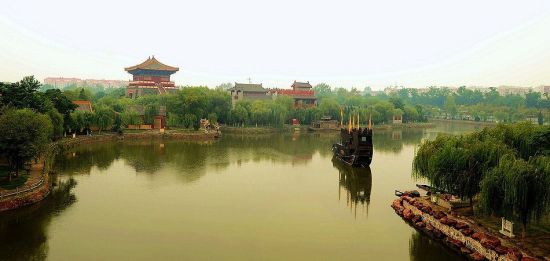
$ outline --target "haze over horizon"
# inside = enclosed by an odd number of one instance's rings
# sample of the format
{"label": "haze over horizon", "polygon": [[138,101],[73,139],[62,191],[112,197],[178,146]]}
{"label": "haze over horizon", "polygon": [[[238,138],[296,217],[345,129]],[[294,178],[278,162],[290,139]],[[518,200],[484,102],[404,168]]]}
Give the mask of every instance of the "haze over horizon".
{"label": "haze over horizon", "polygon": [[474,1],[446,2],[433,0],[411,1],[341,1],[337,3],[316,1],[186,1],[173,3],[169,1],[81,1],[56,0],[52,1],[11,1],[4,3],[0,13],[0,81],[16,81],[27,75],[33,75],[41,81],[46,77],[72,77],[102,79],[131,79],[123,68],[140,63],[152,55],[165,64],[179,67],[180,71],[172,77],[177,85],[206,85],[213,87],[225,82],[247,82],[249,78],[268,87],[286,87],[294,80],[309,81],[313,84],[324,82],[334,86],[381,89],[390,85],[401,85],[409,87],[442,86],[495,86],[504,85],[527,86],[550,85],[550,1],[540,0],[516,1]]}

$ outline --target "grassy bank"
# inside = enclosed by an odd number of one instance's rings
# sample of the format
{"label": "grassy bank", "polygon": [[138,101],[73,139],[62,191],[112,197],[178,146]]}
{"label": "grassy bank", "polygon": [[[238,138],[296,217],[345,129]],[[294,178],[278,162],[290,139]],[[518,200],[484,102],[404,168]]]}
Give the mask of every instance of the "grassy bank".
{"label": "grassy bank", "polygon": [[29,176],[28,172],[24,170],[19,171],[19,176],[16,178],[12,178],[11,182],[8,181],[8,176],[10,171],[8,167],[4,166],[0,166],[0,188],[2,189],[9,190],[14,189],[25,184]]}

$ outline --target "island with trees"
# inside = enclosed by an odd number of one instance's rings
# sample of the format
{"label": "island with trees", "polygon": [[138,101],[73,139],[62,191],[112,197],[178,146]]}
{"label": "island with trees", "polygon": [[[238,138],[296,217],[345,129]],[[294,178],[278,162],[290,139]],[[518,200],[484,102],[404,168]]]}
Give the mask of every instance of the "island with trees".
{"label": "island with trees", "polygon": [[[448,244],[474,259],[481,257],[490,259],[501,256],[515,260],[521,253],[520,249],[529,255],[543,257],[550,246],[546,239],[550,237],[550,133],[550,127],[524,122],[513,124],[501,124],[468,134],[456,135],[441,134],[432,140],[426,140],[418,147],[413,163],[413,175],[420,180],[426,180],[432,186],[429,190],[430,197],[411,198],[409,193],[395,201],[393,206],[397,213],[412,222],[413,226],[430,234],[443,238],[442,234],[446,235]],[[468,201],[468,208],[441,209],[441,200],[451,200],[451,196]],[[498,240],[498,230],[505,227],[509,224],[515,223],[520,225],[516,232],[517,238],[507,238],[514,234],[513,227]]]}

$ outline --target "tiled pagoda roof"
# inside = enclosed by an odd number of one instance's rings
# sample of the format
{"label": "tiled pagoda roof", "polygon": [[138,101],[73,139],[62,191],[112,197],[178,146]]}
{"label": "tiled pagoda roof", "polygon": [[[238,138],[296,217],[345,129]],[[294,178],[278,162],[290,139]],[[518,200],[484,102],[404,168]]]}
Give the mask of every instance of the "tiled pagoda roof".
{"label": "tiled pagoda roof", "polygon": [[179,70],[179,68],[166,65],[160,62],[153,56],[154,57],[149,57],[147,60],[140,64],[133,66],[125,68],[126,71],[131,71],[139,69],[148,70],[167,71],[171,71],[175,72]]}

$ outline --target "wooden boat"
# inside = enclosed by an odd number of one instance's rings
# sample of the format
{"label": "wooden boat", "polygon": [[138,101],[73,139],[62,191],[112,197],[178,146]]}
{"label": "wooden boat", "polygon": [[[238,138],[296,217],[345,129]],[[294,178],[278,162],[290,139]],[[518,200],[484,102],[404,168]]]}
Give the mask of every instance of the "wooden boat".
{"label": "wooden boat", "polygon": [[341,128],[340,133],[341,141],[333,145],[332,149],[335,157],[344,163],[353,167],[360,167],[365,168],[369,166],[372,160],[373,154],[372,133],[372,129],[366,128],[351,128],[345,129]]}

